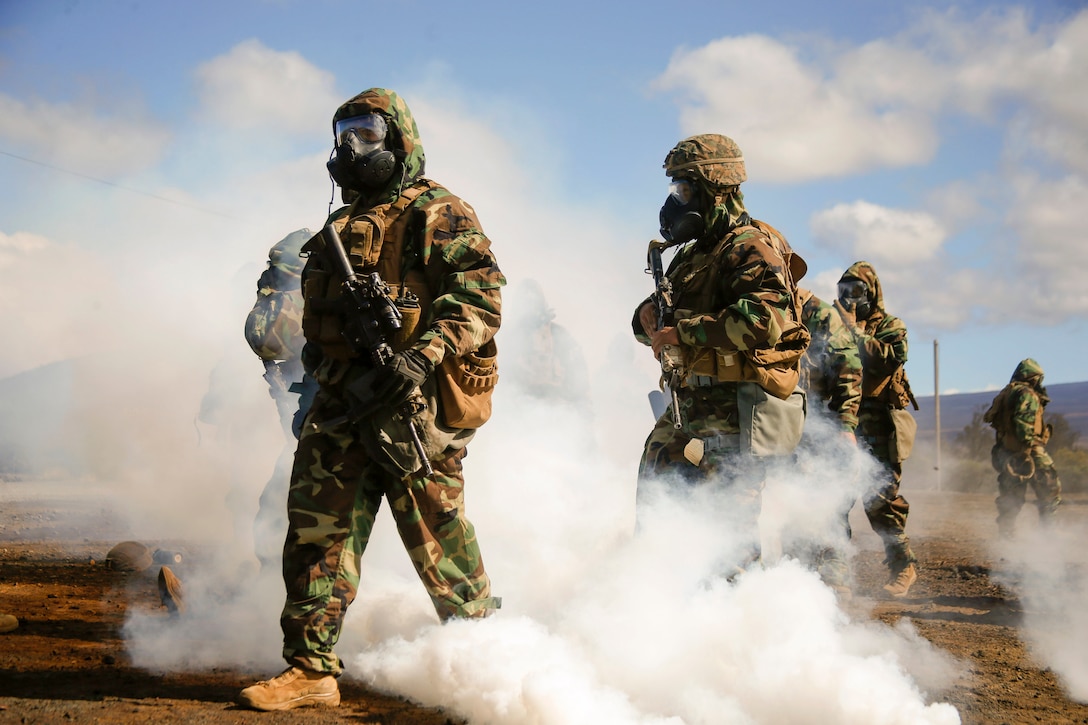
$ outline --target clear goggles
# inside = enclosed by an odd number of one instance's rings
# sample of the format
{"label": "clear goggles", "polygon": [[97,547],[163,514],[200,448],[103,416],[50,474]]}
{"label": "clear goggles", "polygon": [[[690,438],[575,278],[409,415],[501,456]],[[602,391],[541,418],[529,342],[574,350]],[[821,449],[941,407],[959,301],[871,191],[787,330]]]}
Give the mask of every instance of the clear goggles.
{"label": "clear goggles", "polygon": [[868,287],[866,283],[860,280],[847,280],[838,283],[838,295],[839,299],[861,300],[867,298],[868,294]]}
{"label": "clear goggles", "polygon": [[334,128],[336,145],[342,144],[348,132],[354,130],[361,140],[368,144],[377,144],[383,142],[387,134],[388,128],[385,120],[380,114],[373,113],[342,119],[336,122]]}
{"label": "clear goggles", "polygon": [[669,186],[669,193],[681,206],[685,206],[691,202],[695,196],[695,186],[692,181],[685,179],[678,179],[672,181]]}

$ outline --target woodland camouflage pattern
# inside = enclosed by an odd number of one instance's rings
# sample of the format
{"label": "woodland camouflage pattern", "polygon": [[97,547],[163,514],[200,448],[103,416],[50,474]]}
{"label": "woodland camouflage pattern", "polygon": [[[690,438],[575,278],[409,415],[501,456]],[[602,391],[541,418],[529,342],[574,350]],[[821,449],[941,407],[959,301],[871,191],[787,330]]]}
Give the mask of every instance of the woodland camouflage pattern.
{"label": "woodland camouflage pattern", "polygon": [[257,299],[246,320],[245,335],[250,347],[262,360],[271,361],[296,360],[300,358],[305,339],[302,333],[302,312],[303,302],[299,283],[304,261],[299,256],[300,249],[312,237],[312,232],[306,228],[292,233],[272,247],[269,253],[268,266],[258,280]]}
{"label": "woodland camouflage pattern", "polygon": [[[420,471],[404,476],[380,462],[383,440],[398,440],[404,431],[388,432],[369,420],[354,424],[341,419],[349,413],[346,385],[370,371],[370,359],[340,358],[327,354],[324,343],[311,338],[303,354],[307,370],[322,386],[307,417],[294,462],[289,499],[289,530],[282,561],[288,597],[281,619],[284,636],[284,658],[293,665],[321,672],[339,673],[340,663],[333,651],[347,609],[359,587],[359,564],[383,497],[388,500],[402,540],[440,618],[485,616],[500,604],[490,590],[473,527],[465,516],[461,462],[473,430],[456,431],[456,445],[430,457],[435,474],[425,478]],[[471,353],[492,339],[500,324],[502,276],[472,207],[423,175],[424,155],[416,124],[403,100],[390,90],[370,89],[349,100],[337,110],[334,120],[376,111],[386,114],[402,164],[387,186],[333,213],[329,220],[357,221],[367,216],[388,233],[375,250],[400,250],[404,258],[385,262],[407,283],[414,279],[424,313],[422,333],[410,344],[436,364],[447,356]],[[320,254],[310,254],[303,276],[308,314],[311,303],[309,282],[324,275]],[[404,214],[412,214],[410,225],[394,226],[399,213],[391,205],[410,190],[423,191]],[[375,270],[374,263],[355,253],[351,234],[342,234],[353,265],[359,274]],[[435,401],[433,375],[422,387]],[[319,310],[321,315],[337,316],[335,303]],[[388,230],[408,228],[398,239]]]}
{"label": "woodland camouflage pattern", "polygon": [[[792,251],[785,239],[752,221],[743,205],[743,196],[737,188],[722,189],[716,181],[738,182],[744,179],[739,150],[729,138],[712,134],[683,140],[667,155],[665,167],[672,178],[690,178],[715,202],[704,214],[707,232],[694,241],[679,248],[665,273],[673,285],[676,319],[665,323],[675,325],[685,361],[719,351],[730,353],[773,349],[787,329],[800,327],[794,300],[794,281],[788,266]],[[692,484],[711,482],[722,487],[737,515],[736,529],[748,539],[753,558],[758,556],[758,516],[763,478],[763,462],[739,449],[740,429],[737,382],[717,382],[707,385],[692,385],[689,377],[678,392],[683,427],[675,429],[671,407],[658,421],[645,443],[639,476],[640,483],[659,476],[677,476]],[[703,439],[707,448],[697,466],[685,457],[684,449],[692,439]],[[632,321],[633,334],[641,343],[650,344],[638,313],[653,298],[648,298],[637,306]],[[731,158],[728,168],[703,165],[701,160]],[[740,176],[707,179],[701,173],[709,168],[713,172],[732,173]]]}
{"label": "woodland camouflage pattern", "polygon": [[[995,429],[995,444],[992,451],[992,464],[998,472],[997,521],[1000,534],[1007,537],[1013,533],[1015,521],[1025,502],[1026,489],[1029,483],[1034,491],[1041,523],[1051,521],[1061,503],[1061,484],[1052,460],[1046,449],[1048,429],[1044,421],[1044,411],[1050,399],[1042,383],[1044,371],[1034,359],[1028,358],[1019,363],[1008,384],[996,397],[983,419]],[[1032,475],[1017,475],[1027,471]]]}
{"label": "woodland camouflage pattern", "polygon": [[907,360],[907,330],[903,321],[885,311],[881,286],[875,270],[869,262],[859,261],[847,269],[839,281],[860,280],[867,284],[872,310],[865,320],[857,320],[836,301],[835,306],[856,341],[863,365],[862,390],[857,435],[883,465],[886,478],[865,495],[863,502],[866,513],[873,529],[884,542],[885,562],[894,573],[917,561],[905,530],[910,504],[899,493],[903,464],[894,460],[891,447],[895,430],[889,409],[904,409],[909,402],[903,367]]}
{"label": "woodland camouflage pattern", "polygon": [[811,411],[817,401],[825,403],[828,410],[837,417],[844,430],[853,432],[857,426],[861,396],[862,364],[856,343],[833,306],[806,289],[799,288],[798,293],[802,306],[802,321],[811,336],[811,342],[802,359],[802,385],[806,390]]}
{"label": "woodland camouflage pattern", "polygon": [[708,184],[718,187],[727,187],[738,186],[747,179],[743,155],[733,139],[717,134],[704,134],[687,138],[676,145],[667,156],[663,166],[668,176],[675,178],[691,175],[700,178]]}

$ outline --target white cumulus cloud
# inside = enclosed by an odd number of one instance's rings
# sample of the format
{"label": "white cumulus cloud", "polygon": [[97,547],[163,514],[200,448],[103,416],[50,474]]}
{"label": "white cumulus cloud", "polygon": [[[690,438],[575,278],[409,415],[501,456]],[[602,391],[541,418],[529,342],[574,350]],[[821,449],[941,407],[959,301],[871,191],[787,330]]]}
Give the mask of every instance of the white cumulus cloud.
{"label": "white cumulus cloud", "polygon": [[929,260],[939,251],[947,237],[947,232],[939,220],[926,212],[894,209],[859,200],[851,203],[841,203],[818,213],[811,219],[811,230],[816,242],[854,258],[870,258],[874,263],[909,264]]}
{"label": "white cumulus cloud", "polygon": [[254,38],[238,44],[227,53],[202,64],[196,71],[197,88],[203,111],[213,120],[238,130],[265,128],[283,132],[310,134],[329,125],[334,109],[344,100],[336,89],[333,74],[312,64],[299,53],[275,51]]}

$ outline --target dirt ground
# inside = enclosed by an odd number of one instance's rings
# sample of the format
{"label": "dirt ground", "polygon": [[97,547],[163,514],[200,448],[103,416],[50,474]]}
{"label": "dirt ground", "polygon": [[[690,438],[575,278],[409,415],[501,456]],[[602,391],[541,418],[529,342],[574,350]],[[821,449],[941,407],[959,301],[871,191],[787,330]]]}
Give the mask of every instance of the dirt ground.
{"label": "dirt ground", "polygon": [[[96,527],[71,529],[71,508],[83,507],[84,521],[100,520],[108,511],[86,511],[86,503],[30,496],[0,498],[0,610],[19,617],[20,628],[0,636],[0,723],[110,722],[115,723],[393,723],[409,725],[451,725],[459,720],[345,679],[342,683],[342,707],[266,714],[239,709],[232,701],[239,689],[253,681],[253,674],[219,669],[175,674],[150,673],[130,666],[120,632],[127,610],[140,608],[168,615],[160,602],[155,579],[158,567],[141,574],[110,571],[104,564],[105,553],[117,542],[95,537]],[[995,581],[1004,563],[988,555],[988,537],[994,536],[992,495],[905,491],[912,504],[909,530],[920,565],[920,579],[905,600],[889,600],[879,595],[885,576],[875,538],[855,506],[852,516],[859,552],[854,561],[857,583],[851,616],[869,616],[890,624],[907,617],[921,635],[962,662],[965,674],[938,696],[956,707],[966,724],[1031,723],[1088,723],[1088,705],[1069,700],[1055,674],[1035,660],[1020,634],[1024,609],[1019,594]],[[1063,511],[1066,522],[1088,522],[1088,497],[1069,497]],[[1021,516],[1023,529],[1033,527],[1035,515],[1030,503]]]}

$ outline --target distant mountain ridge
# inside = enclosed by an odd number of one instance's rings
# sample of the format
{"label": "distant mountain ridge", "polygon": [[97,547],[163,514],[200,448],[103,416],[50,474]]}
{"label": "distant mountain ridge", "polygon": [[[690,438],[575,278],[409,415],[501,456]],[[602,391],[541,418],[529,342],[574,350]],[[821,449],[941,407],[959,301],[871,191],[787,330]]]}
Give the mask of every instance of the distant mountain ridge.
{"label": "distant mountain ridge", "polygon": [[[1088,444],[1088,382],[1045,385],[1051,401],[1046,410],[1047,415],[1061,414],[1080,435],[1079,444]],[[951,443],[952,439],[971,423],[974,414],[978,409],[986,410],[999,390],[981,392],[940,395],[941,438],[943,443]],[[917,397],[920,410],[913,412],[918,424],[918,438],[928,440],[935,440],[935,408],[933,396]]]}

